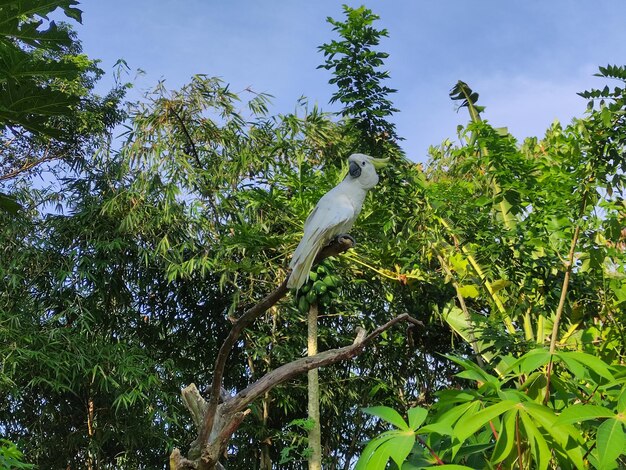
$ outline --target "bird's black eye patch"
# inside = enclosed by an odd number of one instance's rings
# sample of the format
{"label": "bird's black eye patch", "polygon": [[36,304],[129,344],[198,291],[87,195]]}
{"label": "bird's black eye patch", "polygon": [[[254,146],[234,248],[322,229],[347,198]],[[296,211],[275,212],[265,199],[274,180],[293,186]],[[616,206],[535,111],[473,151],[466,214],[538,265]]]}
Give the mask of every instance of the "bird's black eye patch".
{"label": "bird's black eye patch", "polygon": [[364,160],[362,163],[362,166],[365,166],[366,164],[366,163]]}

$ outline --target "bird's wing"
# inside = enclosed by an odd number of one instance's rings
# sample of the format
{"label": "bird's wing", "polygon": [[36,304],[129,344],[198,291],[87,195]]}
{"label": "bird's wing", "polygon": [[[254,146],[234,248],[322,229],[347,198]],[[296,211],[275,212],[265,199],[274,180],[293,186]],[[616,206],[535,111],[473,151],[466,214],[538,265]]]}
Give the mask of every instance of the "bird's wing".
{"label": "bird's wing", "polygon": [[323,239],[324,243],[328,242],[331,238],[351,228],[355,218],[355,210],[353,205],[347,195],[329,192],[322,198],[307,219],[304,225],[304,229],[303,242],[306,238],[315,239]]}
{"label": "bird's wing", "polygon": [[299,288],[307,279],[313,262],[320,249],[333,237],[351,228],[355,218],[355,210],[348,197],[331,191],[322,198],[305,222],[303,237],[295,251],[290,264],[292,272],[287,286]]}

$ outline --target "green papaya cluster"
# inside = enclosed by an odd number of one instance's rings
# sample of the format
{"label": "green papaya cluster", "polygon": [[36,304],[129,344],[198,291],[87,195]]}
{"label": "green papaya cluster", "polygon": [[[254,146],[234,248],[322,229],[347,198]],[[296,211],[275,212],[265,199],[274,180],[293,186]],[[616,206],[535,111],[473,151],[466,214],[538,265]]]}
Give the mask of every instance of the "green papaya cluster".
{"label": "green papaya cluster", "polygon": [[319,305],[326,306],[332,302],[332,299],[341,283],[341,278],[331,273],[328,267],[322,265],[317,266],[310,273],[308,282],[302,286],[296,295],[295,299],[298,310],[303,314],[307,313],[311,304],[316,303]]}

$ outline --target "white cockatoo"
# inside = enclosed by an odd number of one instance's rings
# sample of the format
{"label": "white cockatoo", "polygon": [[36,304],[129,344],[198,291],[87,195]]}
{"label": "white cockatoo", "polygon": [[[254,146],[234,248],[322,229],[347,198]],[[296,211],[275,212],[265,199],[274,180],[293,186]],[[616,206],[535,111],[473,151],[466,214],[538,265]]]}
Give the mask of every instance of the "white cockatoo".
{"label": "white cockatoo", "polygon": [[353,154],[348,158],[349,164],[349,172],[343,180],[320,199],[304,224],[304,234],[293,255],[290,265],[292,271],[287,284],[289,288],[299,289],[308,279],[311,267],[319,251],[338,235],[345,234],[351,229],[360,212],[368,190],[374,187],[380,181],[375,168],[381,168],[387,163],[388,159],[379,159],[363,154]]}

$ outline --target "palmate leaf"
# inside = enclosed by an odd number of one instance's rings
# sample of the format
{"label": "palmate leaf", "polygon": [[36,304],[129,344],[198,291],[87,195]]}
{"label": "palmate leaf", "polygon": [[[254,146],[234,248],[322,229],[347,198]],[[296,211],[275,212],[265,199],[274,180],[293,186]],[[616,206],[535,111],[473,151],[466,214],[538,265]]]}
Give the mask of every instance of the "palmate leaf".
{"label": "palmate leaf", "polygon": [[14,84],[5,86],[0,94],[0,125],[9,122],[20,125],[26,129],[53,137],[59,137],[63,134],[57,129],[49,125],[47,118],[51,116],[62,115],[69,112],[72,106],[78,102],[78,98],[55,90],[33,86],[18,86]]}
{"label": "palmate leaf", "polygon": [[558,446],[555,450],[563,455],[578,468],[583,468],[582,447],[584,440],[580,433],[575,427],[570,424],[565,424],[558,426],[554,425],[557,419],[557,417],[551,408],[532,402],[524,402],[523,408],[536,424],[545,430],[552,438]]}
{"label": "palmate leaf", "polygon": [[59,78],[72,79],[77,77],[84,71],[86,66],[89,62],[85,60],[83,65],[70,60],[56,61],[35,59],[32,55],[18,48],[11,44],[0,43],[0,83],[14,82],[19,83],[25,79],[31,79],[44,80],[52,78]]}
{"label": "palmate leaf", "polygon": [[15,24],[4,30],[1,36],[10,37],[30,46],[48,50],[60,51],[72,44],[72,38],[67,30],[59,28],[54,21],[50,22],[46,29],[41,29],[43,20],[20,24]]}
{"label": "palmate leaf", "polygon": [[13,24],[20,21],[24,17],[29,17],[38,16],[47,19],[47,15],[60,7],[66,16],[79,22],[82,22],[82,11],[75,6],[79,5],[78,0],[9,0],[4,2],[0,11],[0,36]]}
{"label": "palmate leaf", "polygon": [[[573,362],[577,363],[583,366],[587,371],[595,373],[610,381],[616,380],[611,371],[611,369],[604,361],[597,357],[583,352],[569,351],[571,352],[560,352],[555,354],[555,356],[561,359],[570,367],[574,367],[578,370]],[[578,375],[576,371],[572,370],[572,372]]]}

